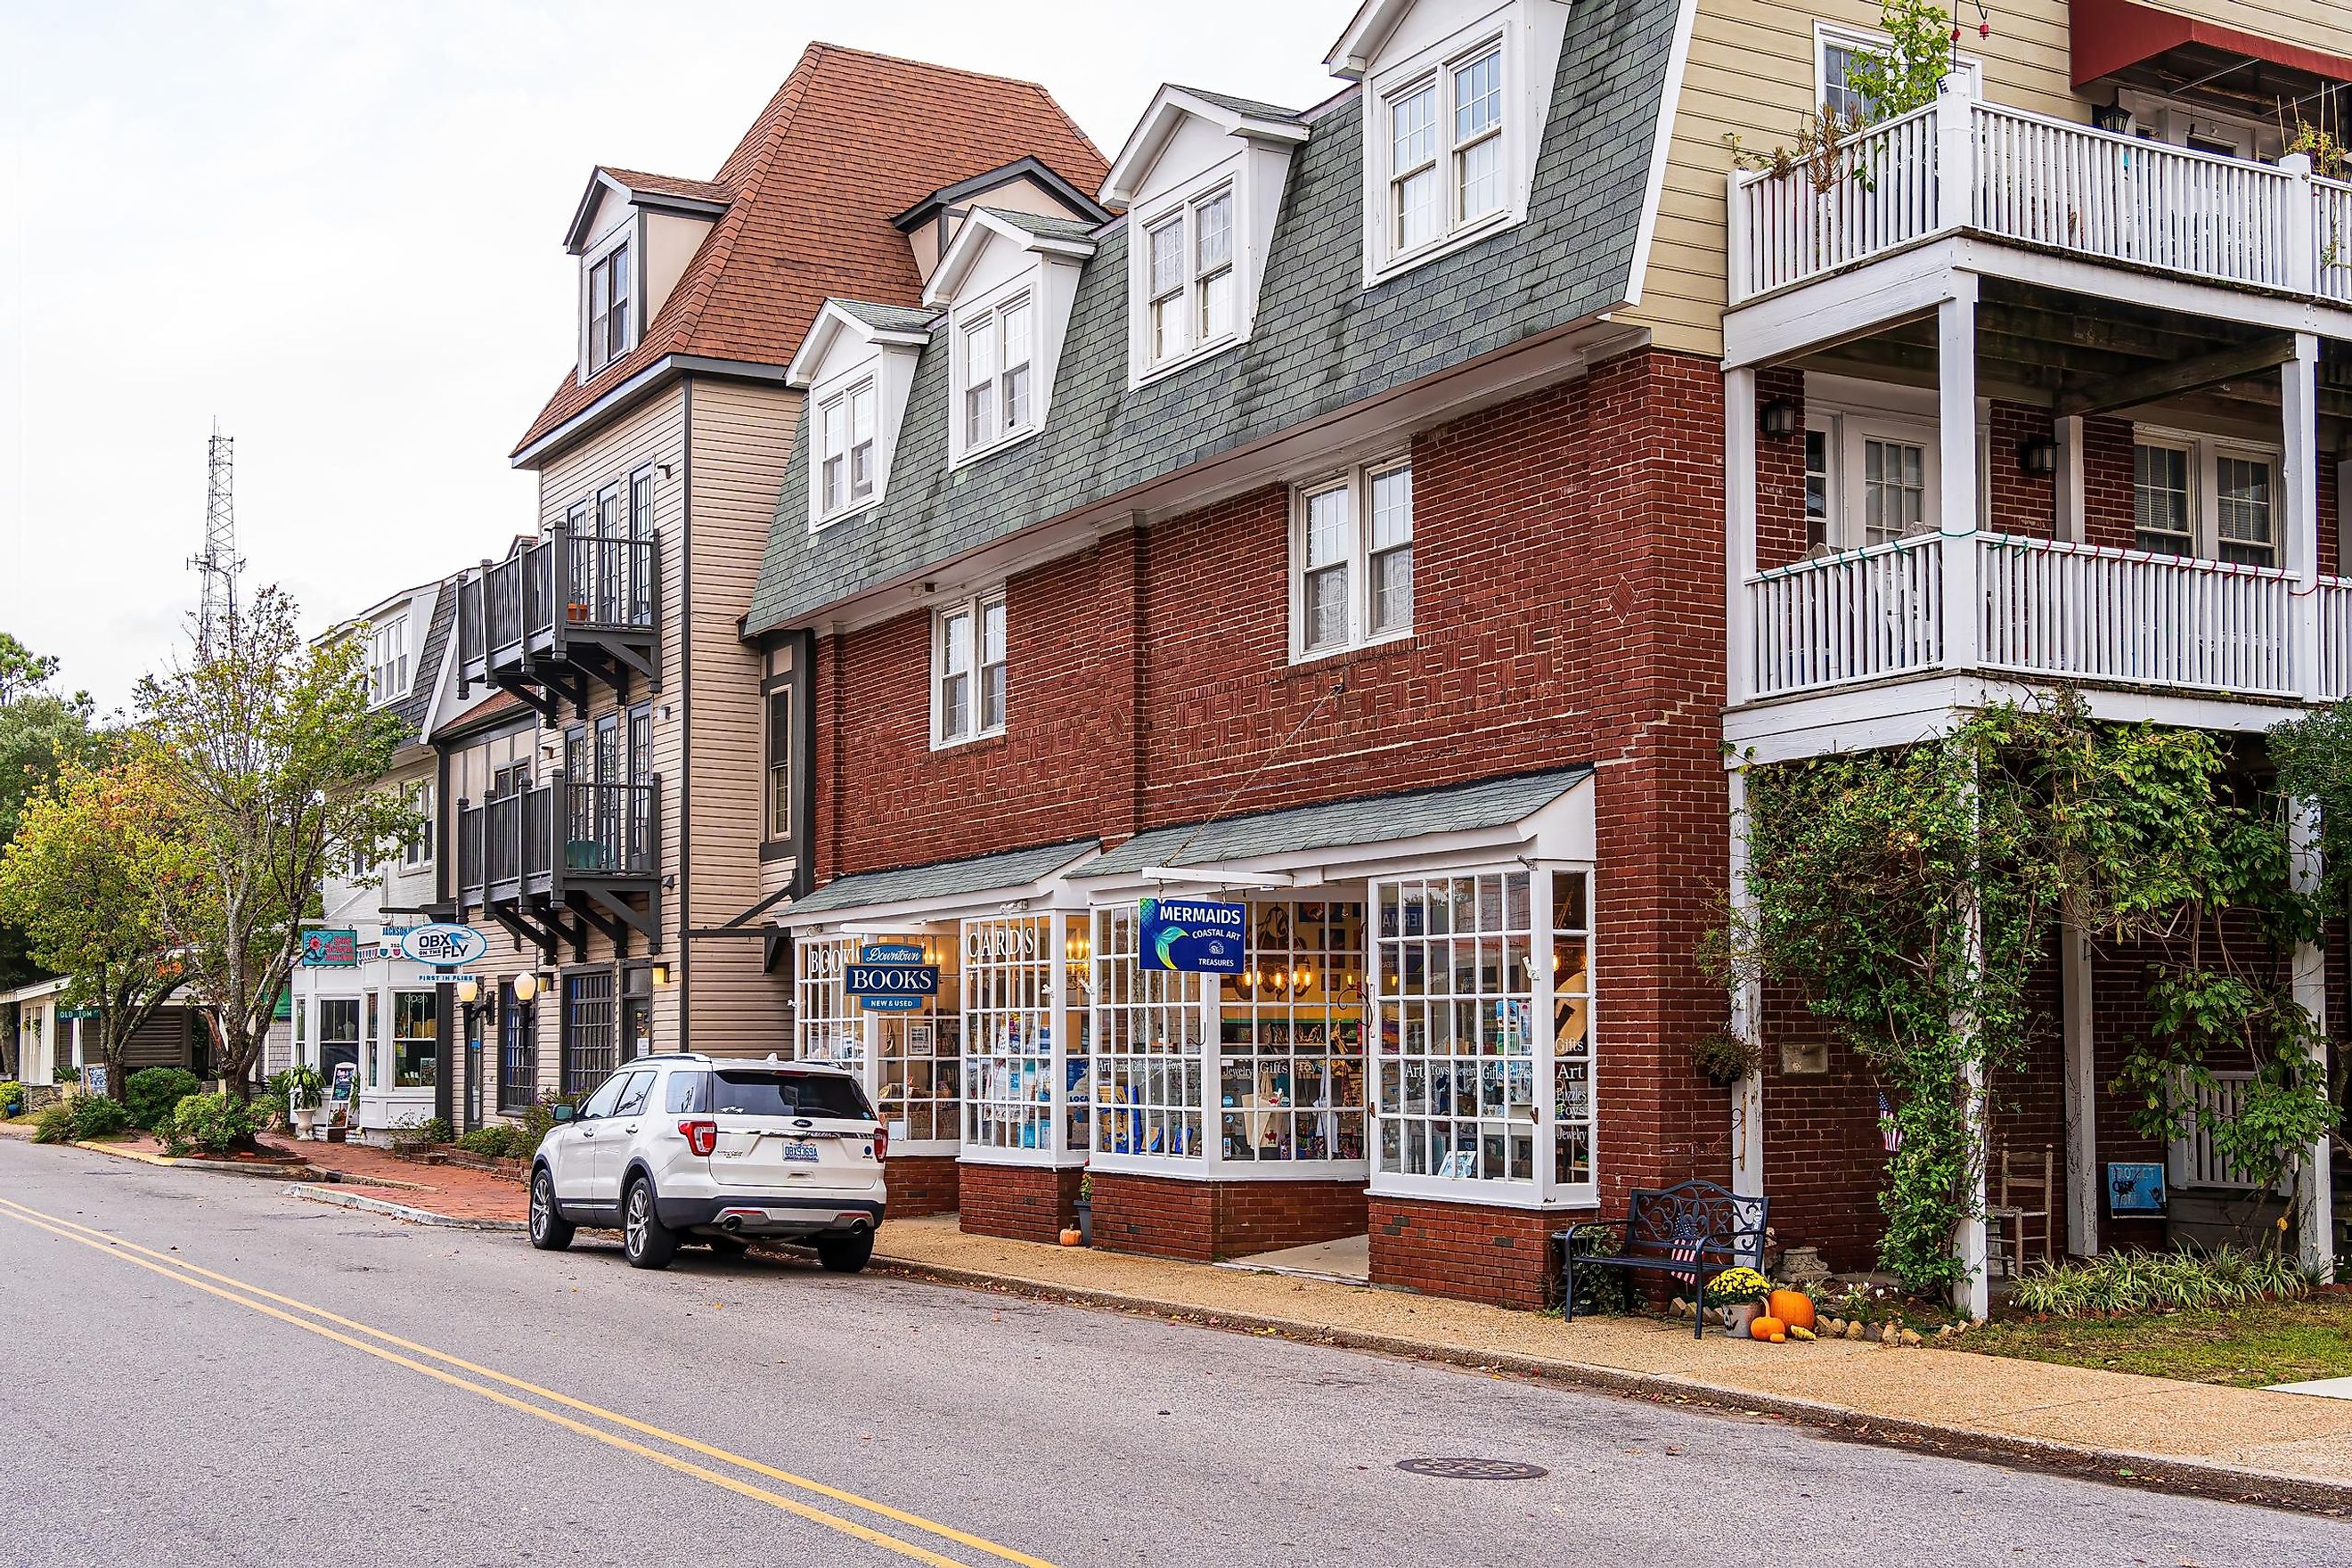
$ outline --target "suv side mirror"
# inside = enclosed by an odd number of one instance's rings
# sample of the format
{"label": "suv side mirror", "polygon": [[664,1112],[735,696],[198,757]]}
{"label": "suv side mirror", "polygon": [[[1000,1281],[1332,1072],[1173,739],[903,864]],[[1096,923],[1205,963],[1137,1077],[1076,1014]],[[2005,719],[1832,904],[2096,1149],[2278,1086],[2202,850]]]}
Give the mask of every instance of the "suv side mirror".
{"label": "suv side mirror", "polygon": [[550,1114],[551,1121],[558,1124],[569,1122],[574,1120],[577,1114],[576,1108],[568,1103],[558,1103],[551,1108]]}

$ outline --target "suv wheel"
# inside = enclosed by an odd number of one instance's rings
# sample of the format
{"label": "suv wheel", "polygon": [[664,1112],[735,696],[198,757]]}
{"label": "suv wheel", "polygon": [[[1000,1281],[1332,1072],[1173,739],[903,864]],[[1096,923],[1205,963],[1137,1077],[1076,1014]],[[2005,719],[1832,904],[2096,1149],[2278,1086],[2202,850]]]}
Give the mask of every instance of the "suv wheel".
{"label": "suv wheel", "polygon": [[656,1214],[652,1182],[641,1175],[631,1183],[624,1205],[624,1249],[628,1262],[637,1268],[660,1269],[669,1266],[678,1247],[678,1234],[661,1224]]}
{"label": "suv wheel", "polygon": [[530,1192],[529,1235],[533,1247],[544,1250],[562,1250],[568,1248],[574,1238],[575,1227],[562,1217],[555,1200],[551,1172],[543,1165],[534,1172]]}
{"label": "suv wheel", "polygon": [[820,1237],[814,1245],[822,1267],[830,1271],[844,1273],[857,1273],[867,1266],[873,1252],[875,1235],[872,1230],[864,1230],[854,1235]]}

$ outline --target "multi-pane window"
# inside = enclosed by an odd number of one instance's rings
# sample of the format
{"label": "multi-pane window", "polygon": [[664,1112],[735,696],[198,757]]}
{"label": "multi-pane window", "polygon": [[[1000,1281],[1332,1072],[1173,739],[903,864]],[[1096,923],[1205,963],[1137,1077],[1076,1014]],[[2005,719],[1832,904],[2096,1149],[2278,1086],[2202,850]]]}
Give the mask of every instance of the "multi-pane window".
{"label": "multi-pane window", "polygon": [[1451,69],[1454,107],[1453,153],[1454,163],[1454,221],[1458,225],[1473,222],[1504,206],[1502,156],[1502,58],[1498,46]]}
{"label": "multi-pane window", "polygon": [[563,976],[562,1092],[568,1095],[582,1092],[611,1073],[618,1064],[614,971],[608,968],[579,972]]}
{"label": "multi-pane window", "polygon": [[771,691],[767,700],[767,826],[766,837],[772,840],[786,839],[793,835],[793,775],[792,687],[786,685]]}
{"label": "multi-pane window", "polygon": [[1385,96],[1387,168],[1387,238],[1391,255],[1406,256],[1503,212],[1508,206],[1502,46],[1492,42]]}
{"label": "multi-pane window", "polygon": [[2276,564],[2270,463],[2257,458],[2222,455],[2214,459],[2216,546],[2220,559],[2240,564],[2263,566]]}
{"label": "multi-pane window", "polygon": [[426,782],[410,787],[406,792],[406,804],[415,816],[415,822],[402,843],[402,860],[404,868],[414,870],[429,866],[434,858],[436,795],[434,784]]}
{"label": "multi-pane window", "polygon": [[370,631],[367,657],[367,676],[370,704],[376,707],[405,697],[409,686],[408,621],[404,615],[376,625]]}
{"label": "multi-pane window", "polygon": [[1364,1159],[1365,907],[1360,901],[1268,900],[1255,903],[1243,973],[1222,977],[1219,1002],[1219,1152],[1227,1161],[1353,1161]]}
{"label": "multi-pane window", "polygon": [[1822,89],[1822,110],[1824,115],[1844,122],[1867,117],[1867,100],[1859,89],[1850,85],[1853,67],[1864,49],[1857,43],[1822,38],[1819,66]]}
{"label": "multi-pane window", "polygon": [[1151,362],[1156,363],[1182,354],[1188,346],[1185,330],[1185,218],[1181,211],[1152,227],[1148,233],[1149,302],[1149,328]]}
{"label": "multi-pane window", "polygon": [[1438,237],[1441,216],[1436,155],[1437,83],[1433,79],[1389,100],[1391,158],[1390,182],[1393,247],[1399,253],[1414,249]]}
{"label": "multi-pane window", "polygon": [[1920,532],[1927,527],[1926,454],[1923,445],[1865,437],[1862,443],[1863,469],[1864,544],[1878,544]]}
{"label": "multi-pane window", "polygon": [[2142,443],[2134,448],[2135,543],[2139,550],[2168,555],[2193,555],[2196,550],[2189,451],[2184,447]]}
{"label": "multi-pane window", "polygon": [[1831,492],[1830,432],[1823,429],[1809,429],[1805,434],[1805,489],[1804,494],[1806,544],[1809,551],[1830,547],[1832,541],[1832,524]]}
{"label": "multi-pane window", "polygon": [[1233,194],[1229,186],[1189,202],[1146,229],[1146,331],[1148,364],[1160,365],[1233,335],[1235,331]]}
{"label": "multi-pane window", "polygon": [[864,1009],[846,996],[844,987],[845,968],[858,950],[858,939],[803,937],[795,942],[798,968],[795,984],[795,1016],[797,1022],[797,1056],[803,1059],[826,1062],[854,1069],[862,1065],[864,1047]]}
{"label": "multi-pane window", "polygon": [[1040,916],[966,920],[962,926],[963,963],[962,1051],[966,1088],[964,1142],[970,1148],[1050,1152],[1054,1146],[1055,1063],[1053,1045],[1054,968],[1060,956],[1051,951],[1052,921]]}
{"label": "multi-pane window", "polygon": [[[893,1141],[953,1142],[958,1139],[961,1084],[960,984],[952,951],[940,952],[939,944],[926,944],[930,956],[942,960],[940,990],[930,1011],[919,1014],[875,1014],[868,1026],[873,1031],[877,1100]],[[957,945],[951,937],[943,945],[950,951]]]}
{"label": "multi-pane window", "polygon": [[1002,731],[1006,721],[1007,673],[1006,617],[1004,596],[999,593],[963,602],[936,616],[933,655],[935,743],[945,745]]}
{"label": "multi-pane window", "polygon": [[1297,655],[1307,657],[1410,632],[1412,626],[1412,481],[1410,463],[1399,462],[1363,468],[1299,491],[1294,555],[1294,639]]}
{"label": "multi-pane window", "polygon": [[1581,874],[1555,870],[1551,876],[1551,978],[1553,1025],[1552,1058],[1555,1180],[1560,1188],[1591,1183],[1594,1121],[1590,915],[1587,882]]}
{"label": "multi-pane window", "polygon": [[630,247],[623,243],[590,265],[588,272],[587,331],[588,367],[592,375],[627,352],[631,344],[631,316],[633,298]]}
{"label": "multi-pane window", "polygon": [[874,383],[867,379],[824,401],[818,414],[822,443],[821,468],[821,508],[828,516],[871,500],[875,489],[876,395]]}
{"label": "multi-pane window", "polygon": [[536,1032],[528,1005],[516,1000],[509,982],[500,981],[499,997],[499,1110],[510,1112],[530,1107],[537,1098]]}
{"label": "multi-pane window", "polygon": [[1229,334],[1234,331],[1233,200],[1229,188],[1199,202],[1193,206],[1193,321],[1196,342],[1207,345]]}
{"label": "multi-pane window", "polygon": [[437,998],[431,991],[397,991],[392,996],[392,1025],[389,1042],[393,1088],[432,1088],[436,1082],[437,1051]]}
{"label": "multi-pane window", "polygon": [[1203,975],[1145,968],[1139,963],[1140,912],[1131,904],[1095,910],[1093,947],[1095,1006],[1097,1022],[1096,1151],[1110,1154],[1197,1159],[1203,1153]]}
{"label": "multi-pane window", "polygon": [[1034,355],[1034,311],[1025,295],[996,307],[961,327],[964,445],[967,449],[980,449],[1028,429],[1033,425],[1032,362]]}

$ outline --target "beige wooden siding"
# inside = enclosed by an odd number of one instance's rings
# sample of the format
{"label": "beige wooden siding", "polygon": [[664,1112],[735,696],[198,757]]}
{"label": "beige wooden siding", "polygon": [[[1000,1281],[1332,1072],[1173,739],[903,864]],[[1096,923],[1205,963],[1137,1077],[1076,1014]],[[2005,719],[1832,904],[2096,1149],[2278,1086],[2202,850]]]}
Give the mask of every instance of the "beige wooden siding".
{"label": "beige wooden siding", "polygon": [[[1724,180],[1732,162],[1725,135],[1736,132],[1744,146],[1759,152],[1791,143],[1802,116],[1817,103],[1814,57],[1815,21],[1875,30],[1879,7],[1864,0],[1817,0],[1806,9],[1784,8],[1760,0],[1699,0],[1642,301],[1622,318],[1649,328],[1662,347],[1719,356],[1727,284]],[[1967,38],[1962,52],[1981,61],[1988,100],[2081,121],[2087,117],[2086,102],[2070,89],[2066,0],[2020,0],[1995,12],[1990,38]]]}
{"label": "beige wooden siding", "polygon": [[[693,495],[691,685],[686,715],[691,743],[692,839],[688,850],[690,925],[718,927],[736,918],[763,896],[758,849],[763,834],[764,736],[761,657],[737,635],[759,574],[768,531],[789,462],[800,395],[774,385],[699,380],[692,387],[691,452]],[[693,1047],[701,1051],[761,1055],[786,1048],[788,977],[763,973],[761,942],[742,937],[693,941],[688,954]]]}
{"label": "beige wooden siding", "polygon": [[2337,0],[2140,0],[2152,8],[2221,25],[2261,37],[2275,38],[2338,55],[2352,51],[2352,7]]}

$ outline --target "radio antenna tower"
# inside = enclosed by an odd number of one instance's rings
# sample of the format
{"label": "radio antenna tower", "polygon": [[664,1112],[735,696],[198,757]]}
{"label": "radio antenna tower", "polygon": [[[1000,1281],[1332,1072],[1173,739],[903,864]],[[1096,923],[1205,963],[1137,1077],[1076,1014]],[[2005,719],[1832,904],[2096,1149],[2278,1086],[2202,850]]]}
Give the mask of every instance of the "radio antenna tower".
{"label": "radio antenna tower", "polygon": [[242,563],[236,552],[233,489],[233,437],[223,435],[215,416],[208,447],[207,496],[204,549],[188,563],[201,576],[201,595],[198,620],[199,654],[208,655],[215,651],[215,637],[225,635],[234,641],[236,609],[236,581]]}

